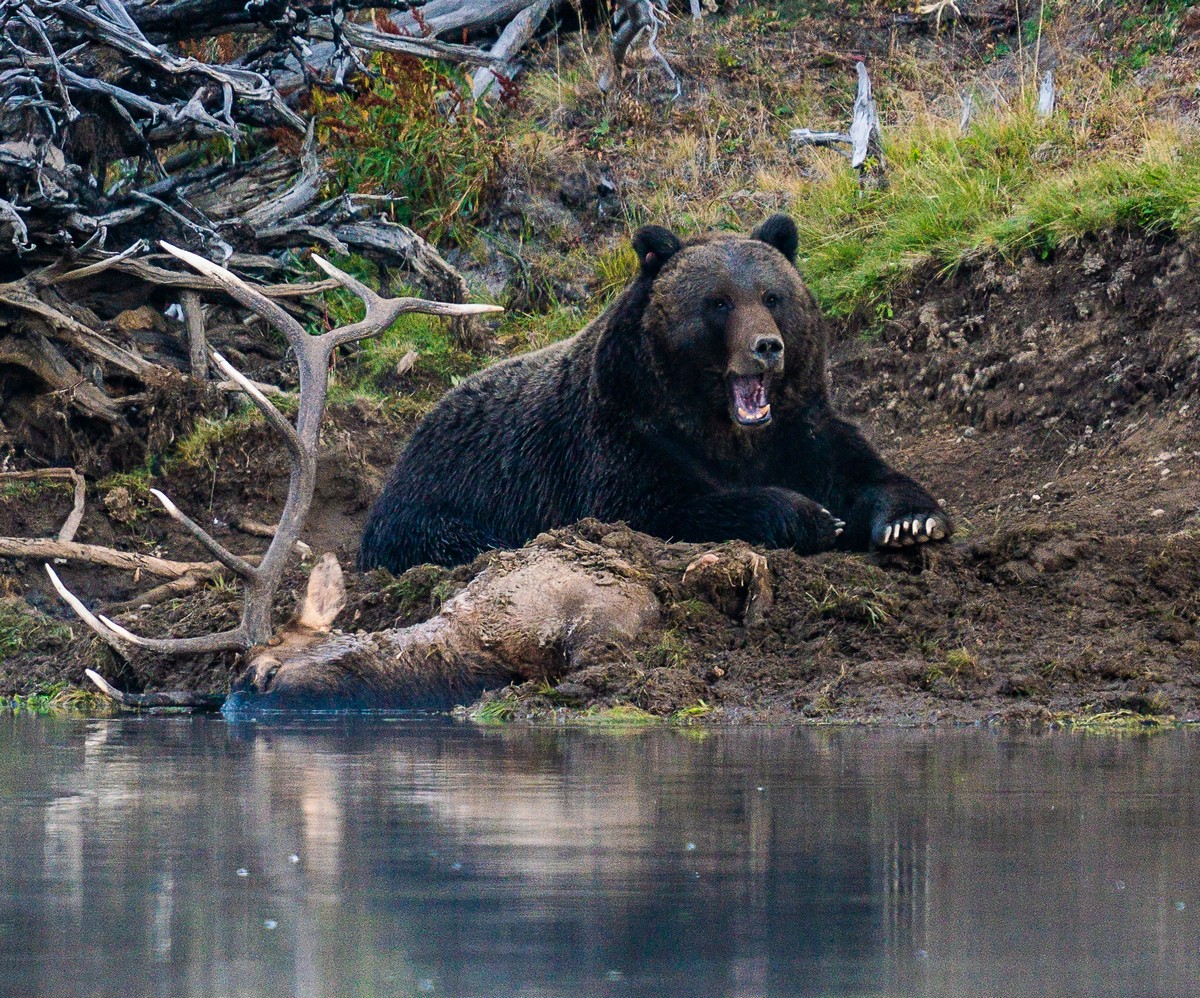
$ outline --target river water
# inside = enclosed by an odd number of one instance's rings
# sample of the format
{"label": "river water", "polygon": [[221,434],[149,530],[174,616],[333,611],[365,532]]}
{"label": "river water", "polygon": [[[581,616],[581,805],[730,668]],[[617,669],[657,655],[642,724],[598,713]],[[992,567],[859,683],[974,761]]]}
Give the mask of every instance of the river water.
{"label": "river water", "polygon": [[0,716],[0,995],[17,996],[700,995],[1194,996],[1200,993],[1200,732],[1126,738],[984,730],[484,728],[432,718],[333,719],[234,725],[215,717],[77,719]]}

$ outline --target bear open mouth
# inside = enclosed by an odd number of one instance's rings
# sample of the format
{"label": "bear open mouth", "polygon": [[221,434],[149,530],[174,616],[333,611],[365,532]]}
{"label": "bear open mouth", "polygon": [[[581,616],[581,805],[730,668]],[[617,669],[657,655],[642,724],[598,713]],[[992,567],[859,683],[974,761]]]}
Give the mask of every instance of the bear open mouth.
{"label": "bear open mouth", "polygon": [[771,418],[771,408],[768,398],[768,383],[765,375],[731,375],[728,380],[731,406],[736,422],[744,426],[758,426],[767,424]]}

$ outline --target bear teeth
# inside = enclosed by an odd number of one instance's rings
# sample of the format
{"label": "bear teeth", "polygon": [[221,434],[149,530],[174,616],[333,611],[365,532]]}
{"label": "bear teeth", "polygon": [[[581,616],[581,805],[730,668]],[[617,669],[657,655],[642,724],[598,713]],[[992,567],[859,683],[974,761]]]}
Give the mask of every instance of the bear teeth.
{"label": "bear teeth", "polygon": [[770,405],[768,404],[758,407],[753,413],[744,407],[739,405],[737,409],[739,417],[746,421],[760,421],[766,418],[770,415]]}

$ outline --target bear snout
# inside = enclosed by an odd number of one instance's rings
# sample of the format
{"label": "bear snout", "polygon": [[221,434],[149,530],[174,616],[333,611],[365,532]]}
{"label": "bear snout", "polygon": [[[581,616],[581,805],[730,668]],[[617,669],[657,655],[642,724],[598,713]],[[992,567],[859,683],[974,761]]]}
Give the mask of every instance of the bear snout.
{"label": "bear snout", "polygon": [[762,364],[765,370],[774,371],[782,367],[784,352],[784,344],[782,338],[777,335],[759,336],[753,347],[754,358]]}
{"label": "bear snout", "polygon": [[734,308],[729,318],[727,329],[728,373],[737,376],[764,375],[779,375],[783,372],[785,356],[785,343],[770,312],[756,304]]}
{"label": "bear snout", "polygon": [[777,335],[765,335],[757,337],[747,344],[731,352],[726,370],[727,376],[742,377],[778,377],[784,371],[785,347],[782,338]]}

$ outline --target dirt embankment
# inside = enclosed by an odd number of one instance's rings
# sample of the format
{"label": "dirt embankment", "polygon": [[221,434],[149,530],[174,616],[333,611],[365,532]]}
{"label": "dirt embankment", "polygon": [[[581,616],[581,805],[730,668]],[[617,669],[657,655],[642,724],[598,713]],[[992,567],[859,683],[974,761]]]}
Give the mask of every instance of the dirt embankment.
{"label": "dirt embankment", "polygon": [[[952,544],[900,554],[798,556],[768,551],[775,605],[751,627],[681,589],[680,567],[692,551],[595,523],[582,528],[652,574],[666,610],[666,625],[633,653],[565,675],[554,692],[516,691],[520,711],[629,704],[661,714],[706,704],[712,718],[908,721],[1046,718],[1057,713],[1121,709],[1200,720],[1200,293],[1193,250],[1139,235],[1119,235],[1067,251],[1051,262],[982,260],[949,278],[917,280],[880,335],[849,329],[836,349],[831,378],[842,409],[863,423],[888,458],[930,484],[961,524]],[[334,416],[308,541],[350,560],[364,513],[398,444],[393,429],[357,410]],[[228,680],[231,660],[120,663],[76,627],[74,638],[52,627],[0,664],[0,691],[21,692],[53,680],[79,681],[86,664],[133,688],[221,688]],[[242,517],[264,519],[264,504],[281,501],[286,477],[277,445],[265,432],[251,432],[220,452],[217,467],[169,475],[165,488],[182,508],[206,510],[232,546],[248,551],[263,544],[223,526]],[[343,626],[366,630],[425,618],[473,572],[417,569],[398,580],[352,574]],[[132,516],[94,499],[79,539],[200,556],[165,517],[143,510]],[[229,624],[237,610],[233,593],[211,587],[188,599],[121,618],[151,635]],[[0,502],[0,534],[51,534],[68,503],[13,498]],[[0,565],[7,594],[66,619],[34,566]],[[132,598],[146,583],[91,569],[71,572],[79,591],[98,605]],[[281,620],[292,597],[280,598]]]}

